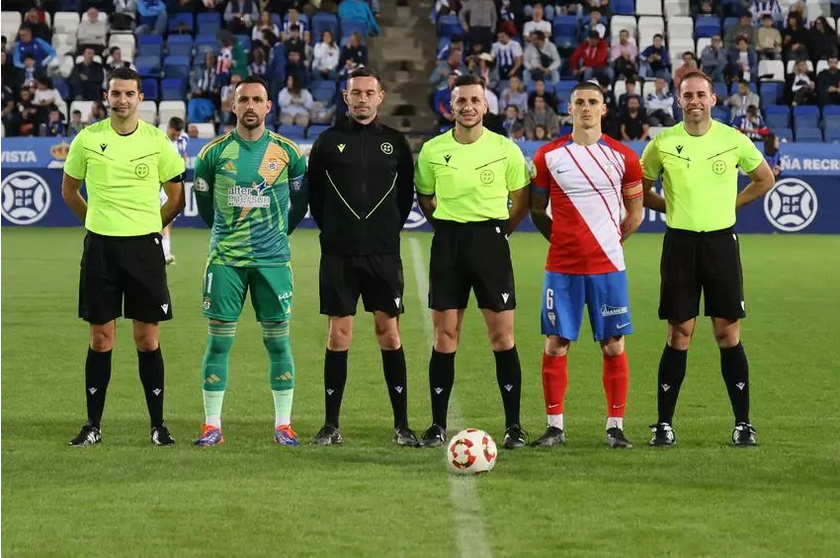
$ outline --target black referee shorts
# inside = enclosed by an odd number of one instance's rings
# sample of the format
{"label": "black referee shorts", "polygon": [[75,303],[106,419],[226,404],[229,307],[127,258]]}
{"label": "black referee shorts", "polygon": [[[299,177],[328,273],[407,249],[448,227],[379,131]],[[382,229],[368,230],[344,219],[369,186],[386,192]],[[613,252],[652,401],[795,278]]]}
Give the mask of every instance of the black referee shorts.
{"label": "black referee shorts", "polygon": [[343,317],[355,315],[360,294],[366,312],[382,311],[393,318],[404,311],[403,297],[404,281],[402,262],[399,254],[383,254],[360,256],[346,256],[322,253],[320,262],[319,279],[320,313],[329,316]]}
{"label": "black referee shorts", "polygon": [[93,324],[103,324],[123,315],[127,318],[149,323],[154,323],[172,319],[172,307],[167,284],[165,265],[160,235],[156,233],[131,237],[111,237],[88,232],[85,238],[80,273],[79,300],[79,317]]}
{"label": "black referee shorts", "polygon": [[457,223],[449,221],[437,221],[431,249],[429,298],[429,307],[434,310],[464,309],[468,305],[470,290],[474,291],[479,308],[491,310],[497,312],[514,309],[516,305],[514,278],[508,240],[505,235],[506,222],[493,220],[473,223]]}
{"label": "black referee shorts", "polygon": [[682,323],[699,315],[701,291],[704,298],[706,316],[736,320],[746,317],[744,301],[743,282],[738,236],[732,228],[703,233],[669,228],[664,235],[660,270],[661,274],[661,288],[659,310],[659,318]]}

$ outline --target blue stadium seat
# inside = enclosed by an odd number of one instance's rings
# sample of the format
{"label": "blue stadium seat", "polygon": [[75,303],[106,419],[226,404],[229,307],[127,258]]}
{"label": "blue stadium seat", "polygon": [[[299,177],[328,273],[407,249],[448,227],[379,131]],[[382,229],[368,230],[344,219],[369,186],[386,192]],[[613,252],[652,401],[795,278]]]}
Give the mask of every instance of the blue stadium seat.
{"label": "blue stadium seat", "polygon": [[615,0],[610,3],[611,11],[612,14],[623,15],[635,15],[635,0]]}
{"label": "blue stadium seat", "polygon": [[[298,15],[298,20],[303,23],[305,28],[311,31],[311,27],[310,23],[309,18],[305,13],[299,12]],[[272,21],[276,21],[275,20],[274,16],[278,16],[276,22],[281,29],[283,28],[283,24],[289,21],[289,14],[287,13],[283,16],[282,23],[279,19],[278,14],[272,14]]]}
{"label": "blue stadium seat", "polygon": [[313,17],[311,23],[311,28],[313,40],[314,42],[320,41],[321,34],[326,30],[331,31],[335,39],[337,38],[339,25],[336,15],[323,12],[317,12]]}
{"label": "blue stadium seat", "polygon": [[790,110],[788,106],[784,105],[765,105],[765,120],[767,124],[771,129],[782,128],[790,128]]}
{"label": "blue stadium seat", "polygon": [[177,78],[164,78],[161,83],[162,100],[174,100],[185,101],[186,99],[187,85],[183,79]]}
{"label": "blue stadium seat", "polygon": [[723,24],[723,28],[724,34],[730,27],[737,26],[740,22],[740,17],[725,17]]}
{"label": "blue stadium seat", "polygon": [[739,0],[721,0],[721,6],[723,9],[725,15],[731,17],[739,17],[745,11]]}
{"label": "blue stadium seat", "polygon": [[185,31],[192,35],[194,32],[194,27],[193,14],[188,12],[180,12],[173,14],[169,14],[168,27],[169,33]]}
{"label": "blue stadium seat", "polygon": [[168,55],[175,55],[192,56],[193,40],[191,35],[170,35],[167,39],[166,47]]}
{"label": "blue stadium seat", "polygon": [[[452,37],[454,35],[462,35],[463,29],[456,15],[449,14],[440,17],[438,20],[438,36]],[[346,27],[355,22],[341,22],[341,32],[343,38],[350,35],[346,31]]]}
{"label": "blue stadium seat", "polygon": [[307,130],[307,139],[313,140],[321,133],[329,128],[329,125],[319,124],[314,124],[309,126]]}
{"label": "blue stadium seat", "polygon": [[305,138],[304,128],[300,126],[296,125],[279,125],[276,130],[278,134],[280,134],[294,140],[304,140]]}
{"label": "blue stadium seat", "polygon": [[781,141],[793,142],[793,133],[791,129],[784,127],[779,128],[773,128],[772,131]]}
{"label": "blue stadium seat", "polygon": [[[366,37],[367,27],[366,23],[352,20],[340,22],[341,37],[342,41],[346,41],[352,34],[356,32],[360,34],[363,42],[366,42]],[[458,23],[457,28],[457,32],[449,25],[446,36],[452,37],[451,36],[463,31],[462,27]]]}
{"label": "blue stadium seat", "polygon": [[159,90],[158,79],[156,78],[146,77],[148,78],[143,78],[142,83],[143,92],[145,100],[152,100],[156,101],[159,100]]}
{"label": "blue stadium seat", "polygon": [[185,81],[188,81],[190,76],[190,58],[187,56],[167,56],[164,60],[163,69],[165,78],[178,78]]}
{"label": "blue stadium seat", "polygon": [[[738,92],[738,88],[739,82],[733,82],[730,87],[730,91],[729,94],[732,95]],[[757,89],[756,84],[752,82],[748,82],[748,88],[750,92],[757,93]]]}
{"label": "blue stadium seat", "polygon": [[137,56],[156,56],[158,57],[162,56],[163,50],[163,39],[160,35],[147,34],[138,36],[137,41]]}
{"label": "blue stadium seat", "polygon": [[139,56],[134,60],[134,64],[141,77],[153,77],[157,78],[159,76],[161,68],[160,56]]}
{"label": "blue stadium seat", "polygon": [[720,19],[716,16],[698,16],[695,21],[695,39],[702,38],[709,38],[715,35],[721,34],[721,24]]}
{"label": "blue stadium seat", "polygon": [[779,102],[784,91],[784,82],[768,81],[765,82],[761,82],[759,89],[759,94],[762,106],[776,105]]}
{"label": "blue stadium seat", "polygon": [[826,129],[825,134],[825,139],[824,137],[826,143],[840,143],[840,129]]}
{"label": "blue stadium seat", "polygon": [[195,42],[196,50],[197,54],[202,54],[203,59],[203,53],[209,51],[216,53],[219,49],[219,44],[215,33],[209,34],[203,32],[197,36]]}
{"label": "blue stadium seat", "polygon": [[796,141],[800,142],[823,143],[822,131],[817,128],[805,127],[806,128],[796,127],[795,133]]}
{"label": "blue stadium seat", "polygon": [[793,116],[796,129],[807,127],[810,128],[818,128],[820,114],[819,107],[810,105],[801,105],[793,108]]}
{"label": "blue stadium seat", "polygon": [[714,93],[717,99],[718,104],[723,104],[723,103],[729,95],[726,84],[721,82],[714,82]]}
{"label": "blue stadium seat", "polygon": [[335,95],[336,89],[334,82],[326,80],[321,80],[313,83],[310,89],[314,100],[330,104]]}
{"label": "blue stadium seat", "polygon": [[730,124],[730,109],[722,106],[714,106],[711,114],[713,119],[722,122],[726,124]]}
{"label": "blue stadium seat", "polygon": [[[65,79],[57,77],[53,79],[53,85],[55,89],[59,92],[63,99],[67,100],[71,98],[70,87]],[[68,114],[64,116],[69,116]]]}
{"label": "blue stadium seat", "polygon": [[552,24],[552,37],[554,42],[558,47],[565,48],[575,47],[578,42],[578,20],[576,16],[563,15],[555,17]]}
{"label": "blue stadium seat", "polygon": [[216,33],[221,29],[221,21],[222,23],[221,15],[217,12],[202,12],[197,14],[196,22],[199,33],[203,35],[206,34],[211,35],[215,38]]}

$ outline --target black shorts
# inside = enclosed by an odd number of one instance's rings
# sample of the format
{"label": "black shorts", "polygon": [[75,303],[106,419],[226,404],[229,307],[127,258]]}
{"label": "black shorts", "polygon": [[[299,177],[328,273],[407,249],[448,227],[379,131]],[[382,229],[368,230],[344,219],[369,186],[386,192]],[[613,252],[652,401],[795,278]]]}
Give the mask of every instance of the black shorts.
{"label": "black shorts", "polygon": [[343,317],[355,315],[360,294],[366,312],[381,311],[392,317],[399,316],[404,310],[403,298],[404,282],[402,262],[399,254],[385,254],[361,256],[345,256],[321,253],[319,279],[320,313],[329,316]]}
{"label": "black shorts", "polygon": [[157,233],[132,237],[111,237],[88,232],[84,240],[84,248],[81,262],[79,296],[79,317],[93,324],[103,324],[123,315],[127,318],[149,323],[154,323],[172,319],[172,307],[167,284],[166,267],[161,244],[161,236]]}
{"label": "black shorts", "polygon": [[470,290],[474,291],[479,308],[492,310],[497,312],[514,309],[516,305],[514,278],[508,240],[505,235],[506,223],[502,221],[488,221],[473,223],[457,223],[445,221],[437,221],[432,243],[430,269],[429,307],[434,310],[464,309],[468,305]]}
{"label": "black shorts", "polygon": [[734,320],[744,318],[745,314],[742,272],[737,234],[730,228],[717,231],[700,233],[669,228],[664,236],[661,261],[661,285],[659,317],[670,321],[683,322],[696,317],[699,312],[700,297],[702,291],[705,303],[705,316]]}

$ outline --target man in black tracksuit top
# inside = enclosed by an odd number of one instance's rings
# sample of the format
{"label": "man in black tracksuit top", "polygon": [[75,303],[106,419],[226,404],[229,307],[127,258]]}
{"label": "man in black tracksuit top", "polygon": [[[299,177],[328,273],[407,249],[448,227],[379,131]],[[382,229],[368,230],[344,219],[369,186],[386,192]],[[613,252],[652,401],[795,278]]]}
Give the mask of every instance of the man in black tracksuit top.
{"label": "man in black tracksuit top", "polygon": [[360,68],[350,73],[344,95],[348,108],[347,120],[320,134],[312,147],[307,175],[310,192],[310,211],[320,230],[321,257],[319,285],[321,313],[329,317],[329,335],[324,367],[326,422],[313,441],[317,445],[334,445],[343,442],[339,427],[339,412],[347,375],[347,362],[358,298],[362,297],[365,310],[374,314],[377,340],[381,349],[384,373],[394,414],[394,442],[399,445],[417,446],[417,438],[408,426],[406,367],[397,318],[403,311],[403,274],[400,253],[400,232],[410,213],[414,198],[413,161],[409,146],[403,134],[376,121],[377,109],[385,94],[377,74],[368,68]]}

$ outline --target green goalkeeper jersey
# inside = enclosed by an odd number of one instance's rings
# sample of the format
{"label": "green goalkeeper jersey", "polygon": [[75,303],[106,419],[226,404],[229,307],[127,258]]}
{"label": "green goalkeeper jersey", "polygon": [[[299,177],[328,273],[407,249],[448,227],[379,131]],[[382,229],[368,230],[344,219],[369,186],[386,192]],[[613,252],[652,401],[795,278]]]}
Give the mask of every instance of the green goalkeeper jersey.
{"label": "green goalkeeper jersey", "polygon": [[303,181],[306,163],[297,145],[289,139],[267,130],[260,138],[252,142],[246,141],[235,130],[210,142],[200,151],[195,163],[194,189],[200,216],[212,229],[208,262],[236,267],[259,267],[285,264],[290,261],[290,248],[287,235],[299,224],[306,212],[307,200]]}

